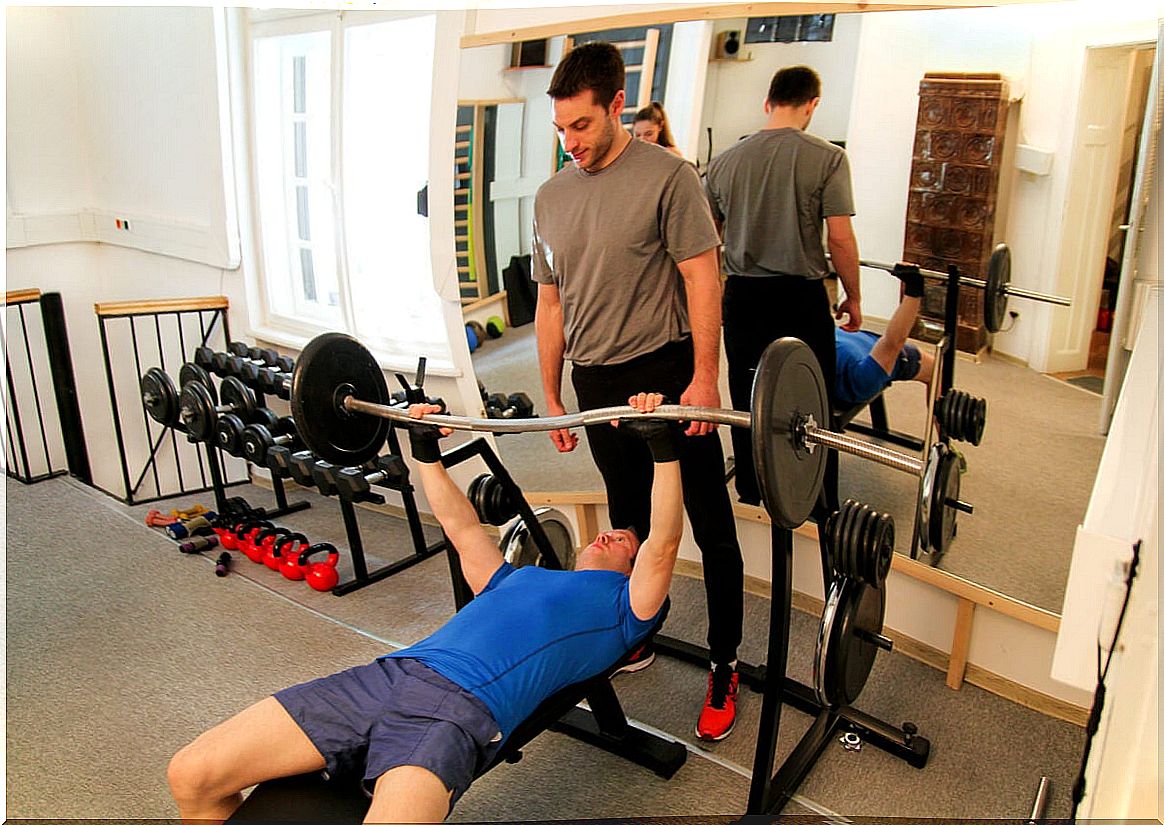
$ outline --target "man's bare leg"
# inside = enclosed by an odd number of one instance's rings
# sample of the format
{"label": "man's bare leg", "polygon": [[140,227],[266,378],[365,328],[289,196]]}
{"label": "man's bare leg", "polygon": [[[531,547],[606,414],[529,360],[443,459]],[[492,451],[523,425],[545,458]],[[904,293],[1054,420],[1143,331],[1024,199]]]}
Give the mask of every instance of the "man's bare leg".
{"label": "man's bare leg", "polygon": [[448,814],[452,793],[438,776],[425,768],[414,766],[400,766],[383,773],[376,782],[372,804],[365,819],[364,823],[425,823],[442,822]]}
{"label": "man's bare leg", "polygon": [[171,791],[183,820],[222,821],[229,817],[242,803],[241,791],[264,780],[323,769],[326,761],[276,698],[267,697],[202,734],[176,754],[169,763],[168,776]]}

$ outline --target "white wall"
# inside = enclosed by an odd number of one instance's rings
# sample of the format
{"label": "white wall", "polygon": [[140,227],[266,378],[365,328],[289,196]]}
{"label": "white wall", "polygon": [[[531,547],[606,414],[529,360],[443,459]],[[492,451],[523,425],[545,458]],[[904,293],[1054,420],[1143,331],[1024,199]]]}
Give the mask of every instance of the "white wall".
{"label": "white wall", "polygon": [[[865,15],[836,15],[832,42],[778,43],[759,43],[743,44],[738,61],[715,61],[709,64],[699,142],[700,163],[706,163],[708,145],[707,128],[711,126],[713,155],[717,155],[741,138],[762,128],[767,120],[763,108],[772,75],[783,66],[804,64],[813,67],[822,78],[822,101],[809,128],[810,132],[829,140],[846,140],[849,129],[850,103],[854,81],[855,61]],[[744,38],[747,19],[715,20],[714,33],[738,29]]]}
{"label": "white wall", "polygon": [[[15,214],[32,227],[55,215],[139,214],[156,226],[190,225],[205,229],[206,257],[226,261],[228,183],[224,175],[213,18],[211,9],[13,8],[7,9],[7,191],[10,228]],[[233,331],[244,333],[246,299],[239,274],[215,266],[108,244],[66,243],[11,248],[6,253],[7,289],[34,288],[62,293],[84,426],[95,483],[117,494],[124,495],[94,308],[96,302],[225,294],[231,301]],[[117,352],[118,380],[136,389],[132,364]],[[57,240],[81,240],[65,232]]]}
{"label": "white wall", "polygon": [[[1006,140],[1034,145],[1055,153],[1049,176],[1015,175],[1003,237],[1012,250],[1012,283],[1043,292],[1056,292],[1061,228],[1074,135],[1080,78],[1087,45],[1155,39],[1156,4],[1149,2],[1106,3],[1082,0],[1078,2],[943,11],[879,13],[865,16],[857,56],[849,135],[857,213],[855,224],[863,258],[891,261],[901,256],[919,81],[926,71],[998,71],[1010,78],[1012,95],[1022,94],[1017,130]],[[1013,330],[996,335],[994,348],[1040,367],[1053,307],[1015,299],[1009,306],[1021,315]],[[896,302],[896,285],[866,269],[863,282],[866,315],[887,316]]]}

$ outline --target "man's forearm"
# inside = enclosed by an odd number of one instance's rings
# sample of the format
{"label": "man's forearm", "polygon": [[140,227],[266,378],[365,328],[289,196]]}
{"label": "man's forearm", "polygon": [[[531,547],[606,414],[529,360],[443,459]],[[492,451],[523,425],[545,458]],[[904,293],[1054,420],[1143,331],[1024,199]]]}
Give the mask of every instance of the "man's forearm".
{"label": "man's forearm", "polygon": [[561,385],[565,345],[560,304],[556,307],[539,307],[535,319],[535,326],[539,364],[542,383],[547,404],[561,406]]}
{"label": "man's forearm", "polygon": [[714,383],[718,382],[719,362],[719,347],[722,323],[722,292],[717,263],[718,248],[713,248],[680,266],[684,281],[694,352],[694,380]]}
{"label": "man's forearm", "polygon": [[426,497],[434,515],[453,543],[457,544],[459,535],[470,529],[479,529],[480,523],[476,513],[466,497],[452,479],[442,464],[417,462],[416,466]]}
{"label": "man's forearm", "polygon": [[834,237],[830,234],[828,242],[829,251],[833,266],[844,288],[847,297],[859,302],[861,298],[860,281],[860,268],[857,242],[855,235],[850,234],[846,237]]}
{"label": "man's forearm", "polygon": [[681,478],[678,460],[654,464],[654,478],[651,495],[650,537],[653,544],[662,547],[678,546],[682,536],[684,510]]}

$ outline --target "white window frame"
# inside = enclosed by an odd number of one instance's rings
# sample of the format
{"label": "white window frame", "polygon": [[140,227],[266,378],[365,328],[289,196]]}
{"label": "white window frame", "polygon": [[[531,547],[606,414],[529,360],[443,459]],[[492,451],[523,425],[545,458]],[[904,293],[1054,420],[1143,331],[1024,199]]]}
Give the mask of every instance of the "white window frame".
{"label": "white window frame", "polygon": [[[327,31],[331,36],[331,172],[341,331],[355,334],[344,232],[342,182],[343,165],[344,33],[352,27],[425,16],[436,15],[436,49],[457,48],[461,25],[451,18],[463,15],[421,9],[397,12],[365,11],[355,12],[242,9],[235,18],[235,76],[232,87],[243,103],[234,110],[245,121],[235,127],[235,141],[249,160],[240,181],[240,206],[250,211],[250,220],[243,223],[251,235],[243,240],[252,263],[248,289],[252,333],[262,340],[298,349],[320,332],[338,329],[335,324],[314,321],[303,314],[290,315],[273,311],[268,295],[274,276],[267,271],[263,250],[255,158],[256,124],[256,102],[254,98],[254,47],[255,39]],[[459,376],[464,371],[459,367],[460,301],[456,287],[452,240],[452,207],[430,201],[429,223],[433,286],[443,306],[441,313],[450,345],[447,353],[406,353],[369,347],[385,369],[412,371],[418,354],[427,356],[429,374]],[[447,118],[437,116],[437,107],[446,104],[435,74],[449,69],[434,67],[433,108],[433,133],[448,131],[449,158],[429,152],[429,191],[448,191],[452,186],[451,173],[455,91]],[[434,137],[433,146],[443,143]]]}

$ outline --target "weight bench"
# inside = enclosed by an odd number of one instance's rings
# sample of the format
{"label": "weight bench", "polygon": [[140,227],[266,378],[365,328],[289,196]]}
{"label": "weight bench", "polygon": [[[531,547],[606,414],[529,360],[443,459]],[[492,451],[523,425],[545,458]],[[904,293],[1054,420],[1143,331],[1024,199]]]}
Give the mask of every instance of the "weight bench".
{"label": "weight bench", "polygon": [[[522,757],[522,748],[547,728],[564,733],[645,767],[668,780],[686,762],[686,746],[647,732],[629,724],[610,681],[619,668],[629,662],[633,649],[600,674],[589,679],[566,687],[548,698],[516,728],[492,760],[476,775],[475,780],[503,762],[517,763]],[[315,822],[358,823],[363,821],[371,802],[362,789],[360,775],[325,780],[321,771],[262,782],[250,795],[228,821],[233,822],[311,821]],[[645,639],[651,639],[661,628],[669,608],[669,599],[660,612],[659,620]],[[576,707],[585,698],[591,710]]]}

